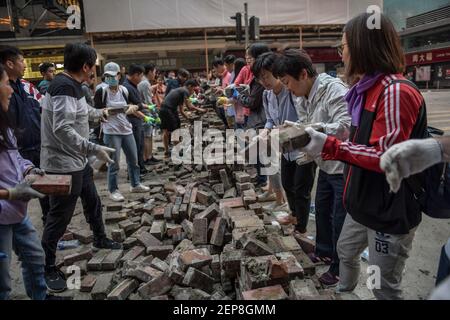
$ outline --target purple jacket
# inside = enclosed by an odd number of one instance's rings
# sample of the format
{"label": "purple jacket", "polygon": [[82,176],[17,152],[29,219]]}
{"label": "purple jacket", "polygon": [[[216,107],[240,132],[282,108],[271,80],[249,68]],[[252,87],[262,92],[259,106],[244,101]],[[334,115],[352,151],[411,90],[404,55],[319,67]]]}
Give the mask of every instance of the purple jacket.
{"label": "purple jacket", "polygon": [[[12,149],[8,150],[0,151],[0,189],[8,189],[13,187],[24,179],[24,174],[30,167],[34,167],[31,162],[22,158],[17,149]],[[21,223],[27,214],[27,202],[19,201],[0,200],[0,225],[7,225]],[[9,135],[15,146],[16,146],[16,140],[11,130],[8,130]]]}

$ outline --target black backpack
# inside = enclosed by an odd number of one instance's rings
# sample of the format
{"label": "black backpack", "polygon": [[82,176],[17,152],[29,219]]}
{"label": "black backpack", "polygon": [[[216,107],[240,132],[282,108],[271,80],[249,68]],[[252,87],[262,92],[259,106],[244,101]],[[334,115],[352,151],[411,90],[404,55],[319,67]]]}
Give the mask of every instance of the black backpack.
{"label": "black backpack", "polygon": [[[418,174],[409,177],[405,179],[406,182],[420,206],[423,213],[433,218],[444,219],[450,219],[450,163],[438,163],[430,167]],[[411,139],[423,139],[430,138],[437,135],[443,135],[444,131],[431,127],[427,126],[426,130],[412,130]],[[418,121],[414,129],[418,128],[417,124],[421,121],[426,120],[426,107],[425,102],[420,110]],[[396,83],[405,83],[420,92],[416,85],[409,81],[405,80],[392,80],[387,86]]]}

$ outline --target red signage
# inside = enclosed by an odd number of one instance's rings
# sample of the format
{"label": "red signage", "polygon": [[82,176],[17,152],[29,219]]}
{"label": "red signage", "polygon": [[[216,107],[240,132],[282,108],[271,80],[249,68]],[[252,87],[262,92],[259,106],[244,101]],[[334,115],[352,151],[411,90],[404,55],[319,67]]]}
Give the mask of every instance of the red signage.
{"label": "red signage", "polygon": [[405,55],[406,61],[406,66],[417,65],[428,64],[433,63],[450,61],[450,47],[446,48],[426,51],[411,53]]}
{"label": "red signage", "polygon": [[341,57],[340,57],[336,48],[305,48],[308,54],[311,58],[314,63],[327,62],[339,62],[341,61]]}

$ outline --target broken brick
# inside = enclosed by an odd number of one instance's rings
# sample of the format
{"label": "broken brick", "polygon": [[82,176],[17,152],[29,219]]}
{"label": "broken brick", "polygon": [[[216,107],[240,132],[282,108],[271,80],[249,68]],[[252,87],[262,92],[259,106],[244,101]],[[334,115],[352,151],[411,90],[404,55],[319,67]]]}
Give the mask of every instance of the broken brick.
{"label": "broken brick", "polygon": [[199,270],[192,267],[190,267],[186,273],[186,274],[183,280],[183,284],[194,288],[200,289],[208,293],[212,293],[213,289],[214,279],[205,273]]}
{"label": "broken brick", "polygon": [[112,240],[120,243],[124,242],[126,238],[125,231],[122,229],[115,229],[111,231],[111,234]]}
{"label": "broken brick", "polygon": [[213,231],[211,237],[210,243],[217,246],[221,246],[223,245],[224,237],[226,229],[226,220],[221,217],[218,217],[215,222],[214,224]]}
{"label": "broken brick", "polygon": [[85,277],[84,275],[82,282],[81,280],[80,292],[84,292],[88,293],[91,292],[97,280],[95,276],[91,275],[86,275]]}
{"label": "broken brick", "polygon": [[316,298],[320,295],[316,288],[312,280],[310,279],[298,279],[290,281],[289,286],[289,290],[290,298],[294,300],[311,300]]}
{"label": "broken brick", "polygon": [[91,292],[91,296],[93,300],[105,300],[110,290],[112,285],[113,273],[103,273],[99,275],[98,274],[96,282]]}
{"label": "broken brick", "polygon": [[124,300],[128,298],[128,297],[138,286],[139,285],[137,281],[133,279],[126,279],[119,284],[108,294],[107,299],[110,300]]}
{"label": "broken brick", "polygon": [[283,289],[281,285],[277,285],[273,286],[270,286],[242,292],[242,296],[243,300],[286,300],[288,297],[286,293]]}
{"label": "broken brick", "polygon": [[98,271],[102,270],[102,263],[105,258],[111,251],[112,250],[107,249],[101,249],[89,260],[87,266],[88,270],[93,271]]}
{"label": "broken brick", "polygon": [[70,266],[74,264],[75,262],[84,260],[88,260],[92,258],[92,251],[91,249],[80,252],[72,254],[64,257],[64,265],[66,266]]}
{"label": "broken brick", "polygon": [[208,206],[211,200],[211,194],[208,192],[202,190],[198,190],[196,195],[197,197],[197,201],[202,204]]}
{"label": "broken brick", "polygon": [[115,270],[118,266],[121,258],[123,254],[123,250],[112,250],[103,260],[101,263],[101,269],[104,271],[108,271]]}
{"label": "broken brick", "polygon": [[151,246],[147,247],[146,252],[147,254],[151,254],[152,256],[160,258],[161,260],[165,260],[168,255],[173,251],[173,245],[160,245],[158,246]]}
{"label": "broken brick", "polygon": [[193,224],[193,236],[192,240],[195,245],[200,244],[207,244],[208,242],[208,221],[206,218],[200,219],[195,218]]}
{"label": "broken brick", "polygon": [[121,264],[122,263],[124,263],[126,261],[131,261],[142,255],[144,252],[145,254],[145,248],[141,246],[136,246],[132,248],[120,259]]}
{"label": "broken brick", "polygon": [[156,238],[162,241],[166,232],[166,222],[163,220],[157,220],[155,221],[154,221],[151,227],[150,234]]}
{"label": "broken brick", "polygon": [[257,256],[269,255],[273,254],[273,252],[270,247],[269,247],[263,242],[256,239],[250,238],[244,243],[243,247],[250,255]]}
{"label": "broken brick", "polygon": [[209,265],[212,261],[212,257],[210,253],[207,249],[193,249],[195,250],[190,250],[182,252],[181,252],[179,260],[180,258],[181,267],[185,270],[189,268],[190,267],[198,268]]}
{"label": "broken brick", "polygon": [[148,299],[154,297],[163,295],[169,292],[173,285],[173,281],[169,277],[167,273],[162,273],[161,275],[153,279],[149,282],[139,288],[138,291],[139,295],[144,299]]}
{"label": "broken brick", "polygon": [[211,205],[202,212],[196,215],[196,218],[202,219],[205,218],[209,220],[207,221],[210,221],[217,216],[220,212],[219,206],[215,203]]}

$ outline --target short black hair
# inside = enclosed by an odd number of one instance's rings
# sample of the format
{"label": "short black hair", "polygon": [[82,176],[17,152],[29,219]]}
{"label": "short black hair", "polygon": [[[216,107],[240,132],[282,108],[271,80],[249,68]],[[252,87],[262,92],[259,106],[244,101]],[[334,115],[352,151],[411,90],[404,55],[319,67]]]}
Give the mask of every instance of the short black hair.
{"label": "short black hair", "polygon": [[192,87],[196,87],[198,86],[198,82],[194,79],[191,79],[187,80],[184,84],[185,87],[192,86]]}
{"label": "short black hair", "polygon": [[24,56],[23,55],[22,51],[21,51],[16,47],[6,45],[0,47],[0,63],[4,65],[5,65],[8,60],[13,60],[15,61],[19,56],[20,55]]}
{"label": "short black hair", "polygon": [[73,72],[80,72],[86,63],[89,67],[93,67],[95,65],[97,57],[96,51],[91,47],[83,43],[70,43],[66,45],[64,51],[64,67],[66,71]]}
{"label": "short black hair", "polygon": [[224,65],[224,61],[221,58],[215,57],[212,63],[213,68],[214,67],[222,66]]}
{"label": "short black hair", "polygon": [[144,73],[146,76],[149,72],[153,72],[154,71],[156,67],[155,64],[151,63],[147,64],[145,64],[144,67]]}
{"label": "short black hair", "polygon": [[227,55],[224,59],[224,62],[227,64],[231,64],[235,62],[236,58],[234,55],[230,54],[231,55]]}
{"label": "short black hair", "polygon": [[138,64],[131,64],[128,69],[128,75],[131,76],[137,74],[144,74],[145,70],[143,66]]}
{"label": "short black hair", "polygon": [[270,52],[266,52],[258,57],[254,63],[251,69],[252,72],[256,78],[259,78],[263,70],[264,70],[268,71],[272,73],[273,71],[273,67],[276,61],[278,56],[276,53]]}
{"label": "short black hair", "polygon": [[250,45],[247,50],[248,54],[255,59],[256,59],[262,54],[270,51],[270,49],[267,44],[263,43],[253,43],[255,44]]}
{"label": "short black hair", "polygon": [[180,69],[179,69],[177,73],[178,77],[183,76],[181,77],[189,78],[190,76],[190,75],[189,71],[183,68],[182,68]]}
{"label": "short black hair", "polygon": [[48,62],[44,62],[39,65],[39,69],[41,73],[45,73],[47,72],[49,68],[54,67],[56,66],[52,63]]}
{"label": "short black hair", "polygon": [[317,76],[317,72],[313,65],[312,61],[310,57],[305,50],[301,49],[288,49],[280,54],[272,70],[274,76],[278,77],[282,77],[286,75],[289,75],[298,80],[302,70],[306,70],[309,77]]}

